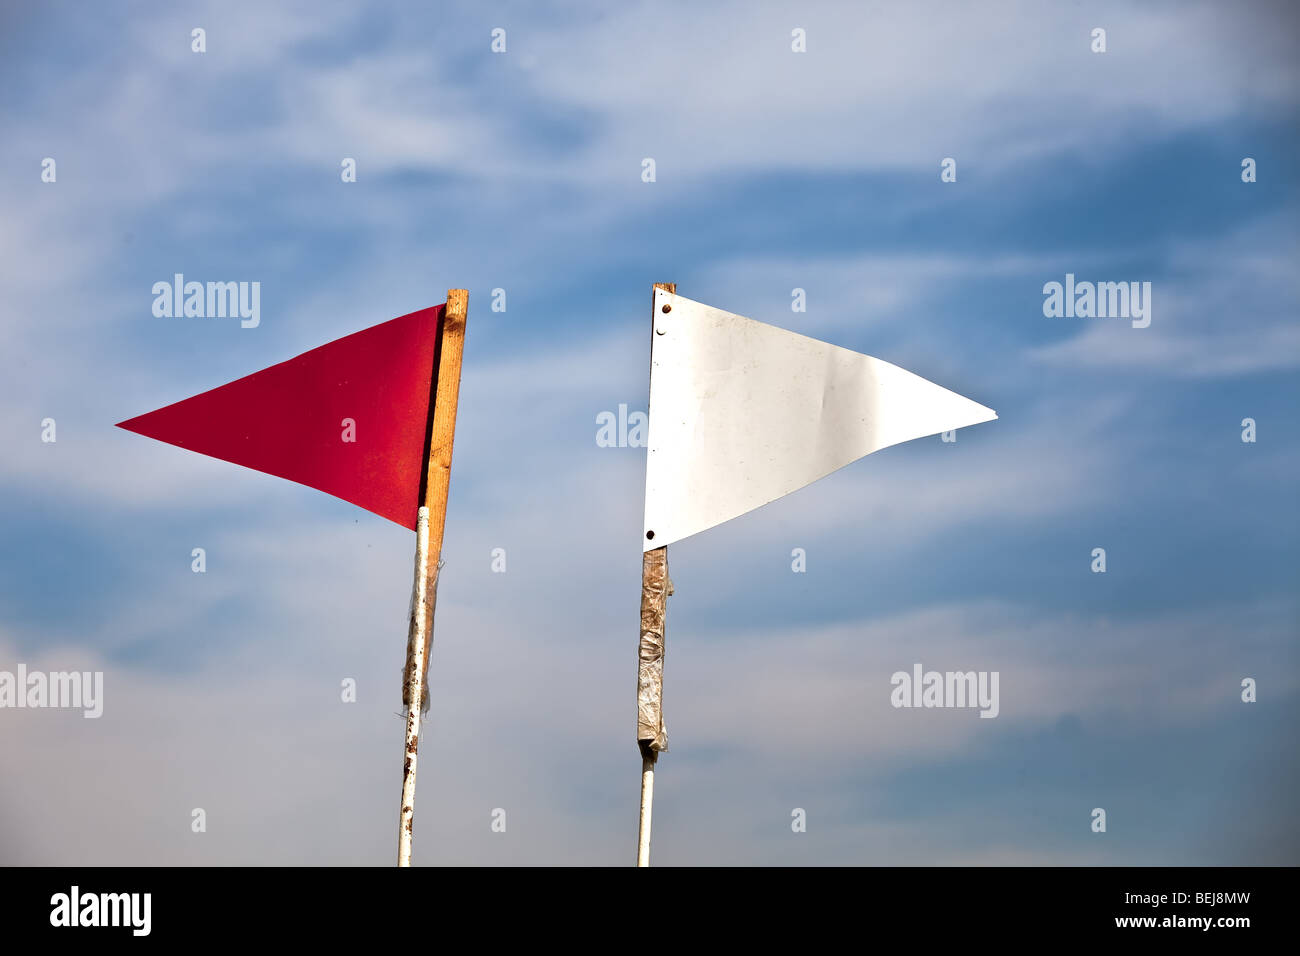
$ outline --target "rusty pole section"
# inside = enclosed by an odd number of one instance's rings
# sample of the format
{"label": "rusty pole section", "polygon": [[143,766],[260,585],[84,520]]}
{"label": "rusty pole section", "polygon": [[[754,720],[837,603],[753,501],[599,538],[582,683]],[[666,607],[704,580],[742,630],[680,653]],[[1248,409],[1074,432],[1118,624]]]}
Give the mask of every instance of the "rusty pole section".
{"label": "rusty pole section", "polygon": [[430,422],[425,457],[424,493],[417,514],[417,545],[407,655],[403,684],[403,702],[407,710],[402,796],[400,811],[398,867],[410,867],[417,765],[422,713],[428,709],[427,676],[450,475],[467,313],[467,290],[449,289],[435,349],[434,390],[429,409]]}
{"label": "rusty pole section", "polygon": [[[665,625],[667,596],[672,593],[667,566],[667,546],[644,552],[643,557],[638,675],[638,743],[642,758],[642,776],[637,863],[638,867],[648,867],[652,818],[654,774],[658,753],[668,750],[662,711],[663,669],[665,650]],[[652,310],[654,289],[661,289],[676,294],[676,283],[655,283],[652,291]],[[655,317],[652,311],[652,337]]]}

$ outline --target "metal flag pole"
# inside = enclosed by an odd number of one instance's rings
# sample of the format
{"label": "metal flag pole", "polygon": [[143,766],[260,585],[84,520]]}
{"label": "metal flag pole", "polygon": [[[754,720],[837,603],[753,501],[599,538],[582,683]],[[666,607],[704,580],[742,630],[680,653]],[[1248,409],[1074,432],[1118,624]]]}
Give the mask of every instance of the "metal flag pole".
{"label": "metal flag pole", "polygon": [[427,675],[448,494],[467,313],[467,290],[448,290],[434,354],[434,378],[429,413],[421,499],[417,515],[417,543],[414,581],[402,699],[407,711],[404,764],[399,833],[398,867],[410,867],[417,765],[422,713],[428,708]]}
{"label": "metal flag pole", "polygon": [[[659,753],[667,750],[667,738],[662,715],[662,693],[665,634],[666,600],[672,589],[667,566],[667,546],[644,551],[643,557],[637,697],[638,701],[638,744],[642,759],[642,773],[637,862],[638,867],[649,867],[655,765]],[[676,283],[655,283],[652,292],[652,357],[656,322],[654,289],[676,294]],[[653,540],[653,529],[647,529],[647,539]],[[664,305],[665,313],[672,306]]]}

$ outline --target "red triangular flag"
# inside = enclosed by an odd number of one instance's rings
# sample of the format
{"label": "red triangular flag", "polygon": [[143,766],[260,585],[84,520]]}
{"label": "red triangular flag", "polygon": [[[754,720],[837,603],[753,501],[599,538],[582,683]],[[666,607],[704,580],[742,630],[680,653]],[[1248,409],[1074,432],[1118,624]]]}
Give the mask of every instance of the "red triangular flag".
{"label": "red triangular flag", "polygon": [[185,400],[123,422],[117,426],[145,436],[307,485],[345,500],[414,530],[423,468],[436,340],[444,305],[412,313],[335,340],[296,357]]}

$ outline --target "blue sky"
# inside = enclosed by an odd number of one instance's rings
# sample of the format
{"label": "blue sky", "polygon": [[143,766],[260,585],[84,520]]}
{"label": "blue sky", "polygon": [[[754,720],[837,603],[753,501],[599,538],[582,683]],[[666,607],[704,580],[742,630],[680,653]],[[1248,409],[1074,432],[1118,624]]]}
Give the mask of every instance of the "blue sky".
{"label": "blue sky", "polygon": [[[470,289],[470,316],[417,817],[418,863],[628,864],[634,839],[638,779],[633,702],[644,450],[596,446],[598,413],[646,406],[649,284],[674,280],[683,295],[889,360],[999,411],[998,422],[885,450],[766,508],[671,547],[665,707],[672,751],[659,763],[654,858],[658,864],[1297,863],[1298,543],[1297,16],[1285,3],[1010,4],[814,4],[331,4],[37,4],[0,13],[0,241],[6,305],[0,383],[0,668],[104,670],[105,715],[1,709],[0,863],[391,863],[403,730],[398,711],[413,538],[408,531],[315,491],[114,430],[111,424],[230,380],[357,329],[441,301],[448,286]],[[913,666],[1000,672],[1001,714],[890,708],[890,675]],[[261,323],[153,317],[151,285],[178,272],[197,280],[261,282]],[[1044,317],[1042,286],[1069,274],[1095,281],[1151,281],[1153,322]],[[1259,680],[1258,703],[1240,702],[1241,678]],[[191,548],[207,549],[207,573],[190,572]],[[1090,832],[1092,808],[1107,808],[1108,832]],[[339,181],[342,158],[357,159],[357,183]],[[207,30],[207,53],[190,52],[192,28]],[[42,158],[57,160],[57,183],[40,182]],[[806,549],[808,572],[791,573],[791,549]],[[1258,182],[1241,182],[1242,157],[1257,160]],[[206,809],[208,833],[189,831],[194,807]],[[1090,572],[1094,547],[1107,549],[1107,573]],[[342,679],[357,680],[357,703],[340,702]],[[807,53],[790,51],[792,29],[807,30]],[[944,157],[957,160],[957,182],[939,181]],[[507,573],[491,573],[492,549],[506,549]],[[794,807],[807,810],[807,833],[790,831]],[[1107,53],[1091,52],[1093,28],[1107,30]],[[57,443],[39,440],[45,417],[57,420]],[[506,53],[489,51],[494,27],[506,29]],[[489,311],[492,289],[506,289],[507,311]],[[790,311],[793,288],[807,290],[807,312]]]}

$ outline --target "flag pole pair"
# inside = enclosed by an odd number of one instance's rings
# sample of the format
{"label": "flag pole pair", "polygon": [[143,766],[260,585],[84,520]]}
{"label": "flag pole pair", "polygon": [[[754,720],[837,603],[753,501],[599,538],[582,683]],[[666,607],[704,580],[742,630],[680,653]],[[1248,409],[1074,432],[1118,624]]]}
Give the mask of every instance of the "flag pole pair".
{"label": "flag pole pair", "polygon": [[[638,747],[643,761],[637,863],[648,866],[657,758],[668,749],[662,707],[666,600],[672,592],[666,546],[776,500],[884,447],[994,419],[996,412],[887,362],[687,299],[669,282],[653,287],[638,680]],[[397,865],[411,863],[415,791],[422,717],[428,706],[427,675],[445,525],[467,312],[467,291],[452,289],[445,305],[413,312],[341,338],[251,375],[118,424],[127,430],[319,489],[416,531],[416,554],[403,690],[406,721]]]}

